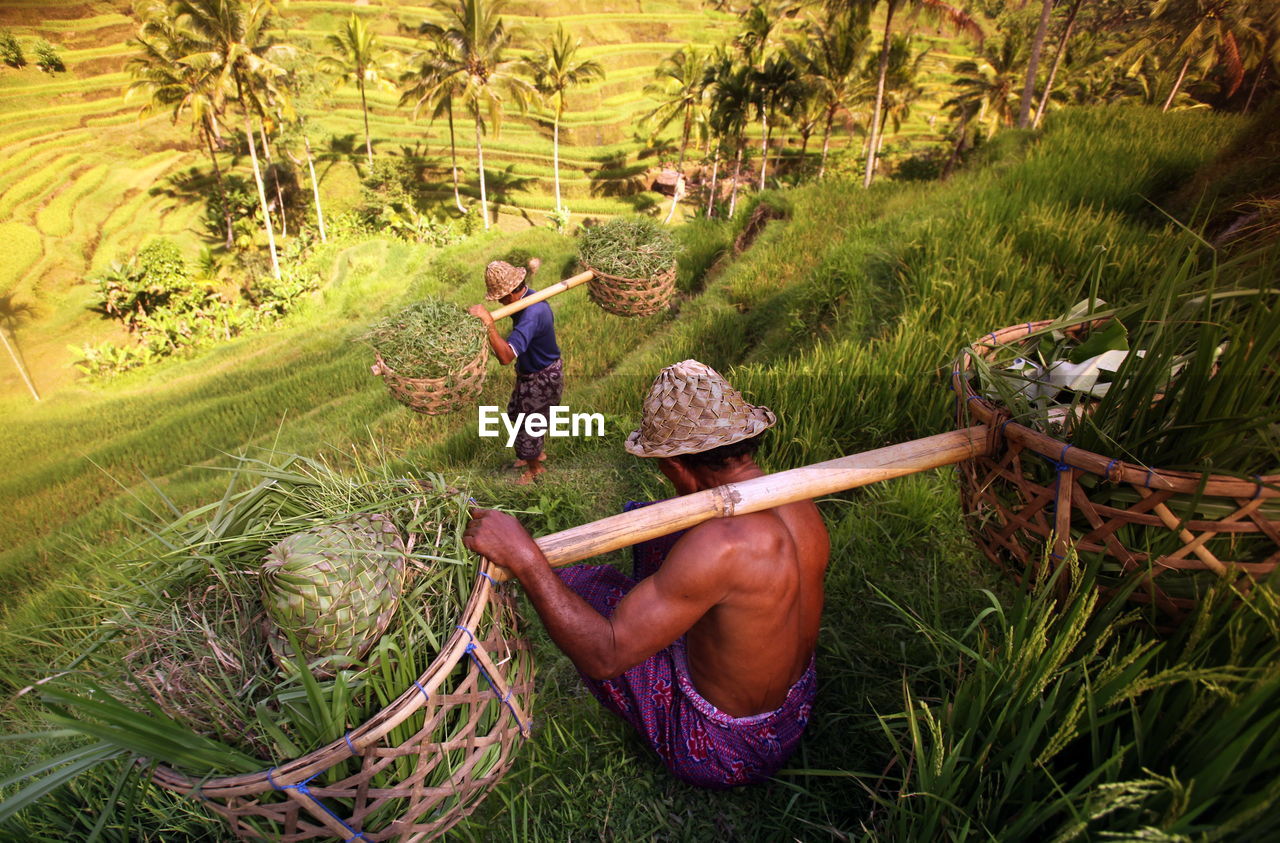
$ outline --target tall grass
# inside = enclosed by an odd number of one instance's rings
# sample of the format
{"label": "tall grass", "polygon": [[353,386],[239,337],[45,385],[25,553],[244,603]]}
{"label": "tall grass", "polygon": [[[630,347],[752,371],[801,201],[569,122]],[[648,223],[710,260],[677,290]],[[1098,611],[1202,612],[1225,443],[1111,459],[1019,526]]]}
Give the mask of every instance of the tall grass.
{"label": "tall grass", "polygon": [[1088,840],[1101,834],[1159,839],[1270,839],[1280,832],[1280,626],[1280,598],[1267,586],[1241,598],[1225,585],[1210,594],[1174,638],[1160,642],[1126,605],[1123,592],[1100,605],[1095,574],[1069,561],[1027,594],[1019,594],[1007,609],[996,596],[962,633],[943,629],[894,602],[900,617],[935,649],[937,671],[926,688],[903,683],[902,711],[878,717],[895,755],[893,770],[884,778],[859,777],[879,807],[873,822],[875,840],[961,840],[976,836],[1004,840]]}

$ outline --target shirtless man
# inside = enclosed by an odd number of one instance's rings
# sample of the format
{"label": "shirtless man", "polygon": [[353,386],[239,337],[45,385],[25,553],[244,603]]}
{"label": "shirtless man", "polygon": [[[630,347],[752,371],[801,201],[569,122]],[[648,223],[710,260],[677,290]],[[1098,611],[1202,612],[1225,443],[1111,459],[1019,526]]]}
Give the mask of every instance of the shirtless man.
{"label": "shirtless man", "polygon": [[[570,657],[597,698],[639,730],[675,776],[705,787],[725,787],[761,781],[775,773],[792,753],[808,720],[816,685],[813,656],[819,627],[829,543],[824,523],[812,500],[757,513],[712,520],[687,531],[635,546],[635,579],[607,566],[577,566],[553,571],[529,535],[511,515],[477,509],[464,537],[469,548],[508,569],[521,583],[555,643]],[[646,398],[643,425],[626,440],[629,453],[659,459],[659,468],[681,495],[763,475],[752,456],[761,433],[776,421],[769,409],[752,406],[713,370],[691,359],[664,369]]]}

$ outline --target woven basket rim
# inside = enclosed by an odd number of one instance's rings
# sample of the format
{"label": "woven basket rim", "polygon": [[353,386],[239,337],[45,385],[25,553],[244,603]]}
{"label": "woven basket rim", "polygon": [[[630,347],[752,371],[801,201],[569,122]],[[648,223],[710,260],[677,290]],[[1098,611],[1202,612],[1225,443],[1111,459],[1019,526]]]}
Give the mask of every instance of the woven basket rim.
{"label": "woven basket rim", "polygon": [[599,270],[588,264],[583,264],[584,268],[594,274],[597,279],[628,282],[647,281],[659,283],[664,283],[675,276],[678,268],[674,261],[669,268],[658,274],[649,276],[622,276],[612,275]]}
{"label": "woven basket rim", "polygon": [[[1246,480],[1232,475],[1200,473],[1180,470],[1153,468],[1092,452],[1013,420],[1000,421],[1000,433],[1061,462],[1104,477],[1114,482],[1123,482],[1182,493],[1199,493],[1212,496],[1280,498],[1280,488],[1267,488],[1280,486],[1280,474],[1255,475],[1253,480]],[[960,418],[968,413],[984,424],[990,424],[999,417],[1001,407],[972,389],[971,381],[963,376],[970,370],[969,355],[963,351],[951,373],[951,386],[961,404]],[[993,331],[970,343],[965,350],[982,355],[1061,321],[1053,319],[1021,323]],[[1110,317],[1092,321],[1103,322]]]}
{"label": "woven basket rim", "polygon": [[[330,768],[353,755],[352,748],[361,749],[380,740],[427,703],[427,696],[436,690],[466,653],[473,640],[471,632],[482,618],[493,594],[494,565],[482,557],[476,573],[476,583],[452,635],[416,682],[388,705],[341,738],[292,760],[252,773],[210,778],[194,778],[167,765],[157,765],[152,774],[154,781],[169,789],[184,794],[197,792],[203,797],[223,798],[253,795],[293,785]],[[512,710],[522,731],[527,727],[528,715],[517,707]],[[489,659],[481,647],[473,650],[483,662]],[[494,665],[490,662],[486,666],[492,674]]]}
{"label": "woven basket rim", "polygon": [[487,353],[488,349],[487,342],[481,344],[480,350],[459,369],[457,374],[450,374],[435,378],[414,378],[400,374],[384,360],[378,351],[374,350],[377,367],[382,370],[376,375],[382,378],[395,380],[403,383],[419,385],[429,387],[439,385],[456,378],[476,365],[478,360],[485,358],[487,363]]}

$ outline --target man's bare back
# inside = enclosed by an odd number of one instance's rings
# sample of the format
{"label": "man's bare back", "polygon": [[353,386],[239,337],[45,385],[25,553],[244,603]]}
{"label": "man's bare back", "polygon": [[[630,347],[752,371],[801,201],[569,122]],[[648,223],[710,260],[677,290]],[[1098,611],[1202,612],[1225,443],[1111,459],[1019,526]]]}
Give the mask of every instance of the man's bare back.
{"label": "man's bare back", "polygon": [[695,528],[678,542],[655,577],[661,577],[668,566],[701,564],[692,552],[705,541],[718,543],[730,549],[731,555],[722,570],[731,585],[723,598],[687,631],[686,644],[691,677],[702,696],[725,713],[735,716],[755,715],[777,708],[808,665],[815,648],[823,602],[823,581],[829,554],[829,541],[821,516],[812,501],[804,501],[771,510],[706,523]]}

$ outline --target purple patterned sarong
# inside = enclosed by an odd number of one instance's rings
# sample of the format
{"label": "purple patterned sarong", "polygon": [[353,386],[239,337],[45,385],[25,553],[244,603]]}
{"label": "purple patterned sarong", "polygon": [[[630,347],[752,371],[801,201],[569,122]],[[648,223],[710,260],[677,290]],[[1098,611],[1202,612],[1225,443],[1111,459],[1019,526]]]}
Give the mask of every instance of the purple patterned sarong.
{"label": "purple patterned sarong", "polygon": [[[612,679],[600,681],[583,676],[585,683],[602,704],[635,727],[675,776],[690,783],[708,788],[724,788],[763,781],[778,771],[793,752],[808,722],[816,689],[816,673],[812,657],[806,671],[789,690],[783,704],[773,711],[745,717],[734,717],[719,710],[699,694],[690,678],[683,636],[668,647]],[[656,571],[682,532],[634,546],[635,578],[630,578],[610,566],[574,566],[556,570],[564,582],[600,613],[609,618],[625,594],[641,580]],[[645,504],[627,503],[624,512]]]}

